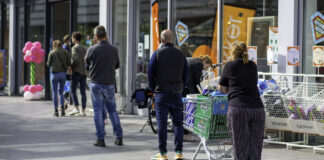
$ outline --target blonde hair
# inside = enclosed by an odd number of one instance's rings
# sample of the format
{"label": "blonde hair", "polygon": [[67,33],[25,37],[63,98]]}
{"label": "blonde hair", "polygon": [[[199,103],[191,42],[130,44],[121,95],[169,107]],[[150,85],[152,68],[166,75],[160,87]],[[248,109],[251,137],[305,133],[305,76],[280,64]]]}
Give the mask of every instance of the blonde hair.
{"label": "blonde hair", "polygon": [[242,42],[238,43],[235,43],[232,48],[232,55],[234,60],[241,58],[243,60],[243,64],[247,64],[249,60],[246,44]]}
{"label": "blonde hair", "polygon": [[213,65],[212,64],[212,60],[210,56],[208,55],[202,55],[196,58],[198,59],[198,60],[207,64]]}
{"label": "blonde hair", "polygon": [[62,48],[62,42],[59,40],[54,40],[52,44],[53,48],[53,50],[56,50]]}

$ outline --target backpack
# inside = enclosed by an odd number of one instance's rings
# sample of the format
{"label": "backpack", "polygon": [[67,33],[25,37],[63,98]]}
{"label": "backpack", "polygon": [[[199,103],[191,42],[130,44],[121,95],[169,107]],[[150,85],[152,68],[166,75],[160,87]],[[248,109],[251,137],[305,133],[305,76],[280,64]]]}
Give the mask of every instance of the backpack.
{"label": "backpack", "polygon": [[131,98],[131,102],[133,102],[134,98],[136,103],[137,103],[139,109],[147,108],[148,106],[147,107],[148,101],[148,99],[152,93],[152,92],[147,89],[136,89]]}

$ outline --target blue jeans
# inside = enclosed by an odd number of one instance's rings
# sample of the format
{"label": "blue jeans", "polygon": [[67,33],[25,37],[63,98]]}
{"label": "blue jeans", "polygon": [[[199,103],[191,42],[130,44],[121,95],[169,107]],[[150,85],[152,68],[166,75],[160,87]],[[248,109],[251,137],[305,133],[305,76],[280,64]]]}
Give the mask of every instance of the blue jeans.
{"label": "blue jeans", "polygon": [[59,93],[59,97],[61,106],[64,106],[64,94],[63,96],[65,82],[66,80],[66,73],[64,72],[58,72],[54,73],[52,71],[50,77],[52,89],[52,97],[54,104],[55,109],[59,108],[58,107],[58,91]]}
{"label": "blue jeans", "polygon": [[179,92],[179,94],[171,93],[156,93],[155,96],[155,107],[158,126],[159,147],[160,153],[167,153],[167,148],[166,150],[167,142],[167,127],[168,113],[170,113],[172,118],[172,122],[174,127],[174,137],[175,135],[174,144],[174,150],[177,151],[181,151],[182,153],[183,143],[183,113],[182,96]]}
{"label": "blue jeans", "polygon": [[85,88],[86,86],[86,76],[76,72],[72,75],[71,88],[71,93],[74,105],[77,106],[79,106],[78,98],[76,93],[77,85],[80,84],[80,91],[82,99],[81,98],[82,105],[82,109],[85,109],[86,107],[86,102],[87,100]]}
{"label": "blue jeans", "polygon": [[117,137],[118,138],[122,138],[123,136],[122,127],[121,129],[120,119],[118,114],[116,110],[115,95],[115,86],[113,85],[109,85],[94,83],[90,83],[91,94],[93,107],[94,111],[94,120],[97,133],[96,133],[98,141],[99,140],[103,140],[106,134],[105,130],[104,117],[103,115],[105,111],[104,108],[105,107],[109,114],[109,117],[113,126],[113,129],[114,133]]}

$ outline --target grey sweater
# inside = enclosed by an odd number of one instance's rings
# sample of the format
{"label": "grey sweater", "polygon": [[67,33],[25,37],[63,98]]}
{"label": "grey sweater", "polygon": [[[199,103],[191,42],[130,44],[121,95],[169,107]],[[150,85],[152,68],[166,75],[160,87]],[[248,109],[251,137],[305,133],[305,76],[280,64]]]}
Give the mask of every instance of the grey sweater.
{"label": "grey sweater", "polygon": [[110,85],[115,83],[115,70],[119,68],[119,61],[118,52],[117,48],[111,45],[106,41],[100,41],[95,45],[89,48],[85,56],[85,60],[86,70],[89,71],[89,76],[92,83],[94,83],[105,84]]}

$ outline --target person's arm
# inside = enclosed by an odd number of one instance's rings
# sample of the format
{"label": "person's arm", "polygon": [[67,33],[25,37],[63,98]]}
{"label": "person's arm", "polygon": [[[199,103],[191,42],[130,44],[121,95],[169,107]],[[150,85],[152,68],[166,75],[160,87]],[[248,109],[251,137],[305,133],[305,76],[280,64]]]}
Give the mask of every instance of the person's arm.
{"label": "person's arm", "polygon": [[226,93],[228,93],[229,81],[229,72],[228,65],[225,65],[225,66],[222,73],[221,78],[219,82],[219,84],[218,88],[221,92]]}
{"label": "person's arm", "polygon": [[155,88],[155,80],[156,74],[155,76],[156,72],[156,53],[154,52],[150,60],[148,68],[148,76],[149,86],[151,90],[154,90]]}
{"label": "person's arm", "polygon": [[118,69],[120,66],[119,56],[118,53],[118,49],[116,47],[116,60],[115,69]]}
{"label": "person's arm", "polygon": [[79,63],[79,57],[78,56],[76,47],[72,47],[71,60],[71,66],[73,67],[78,65]]}
{"label": "person's arm", "polygon": [[86,73],[89,77],[89,73],[90,61],[90,56],[92,48],[91,46],[89,49],[88,47],[86,54],[84,58],[86,70]]}
{"label": "person's arm", "polygon": [[52,62],[53,60],[51,52],[50,51],[47,62],[47,66],[50,67],[52,66]]}
{"label": "person's arm", "polygon": [[188,63],[186,58],[185,56],[184,61],[183,76],[183,88],[185,88],[188,84],[189,74]]}

